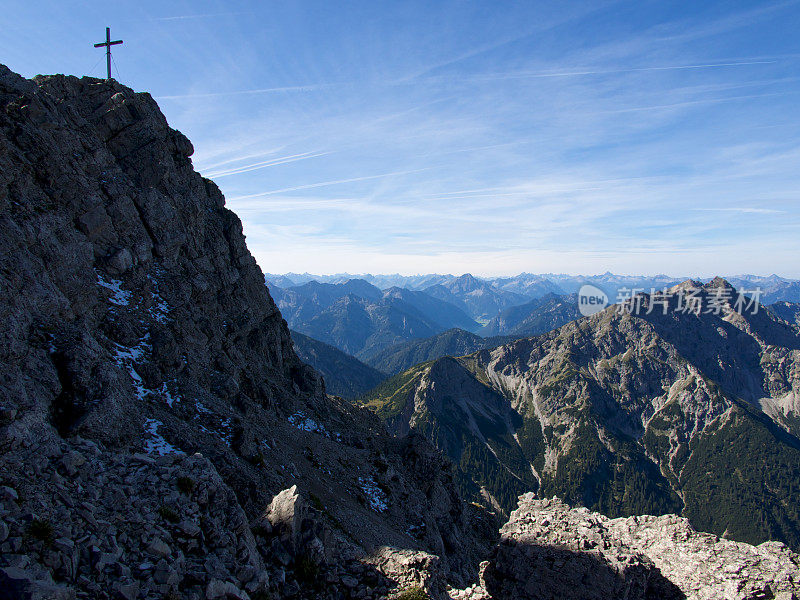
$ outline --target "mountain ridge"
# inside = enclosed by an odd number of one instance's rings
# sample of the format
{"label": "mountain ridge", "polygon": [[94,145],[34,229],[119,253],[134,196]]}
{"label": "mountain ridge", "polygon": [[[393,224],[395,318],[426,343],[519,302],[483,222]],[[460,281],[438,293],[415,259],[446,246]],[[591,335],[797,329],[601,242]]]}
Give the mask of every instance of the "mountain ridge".
{"label": "mountain ridge", "polygon": [[[776,535],[796,547],[800,542],[800,516],[787,504],[798,469],[797,391],[800,339],[796,331],[764,310],[742,317],[727,303],[721,315],[675,314],[676,303],[689,296],[688,282],[669,297],[670,309],[665,316],[658,310],[636,316],[612,307],[590,318],[573,321],[550,333],[523,339],[456,359],[460,369],[435,373],[428,362],[385,382],[363,400],[394,428],[416,428],[447,453],[461,470],[460,476],[491,492],[497,504],[510,511],[521,480],[530,491],[557,496],[613,516],[683,512],[697,528],[756,543]],[[465,384],[457,382],[467,368],[479,384],[505,397],[523,424],[498,430],[493,440],[484,439],[462,425],[465,419],[447,418],[445,397],[457,398],[477,411],[481,403],[464,394]],[[483,458],[477,463],[460,448],[440,443],[442,431],[482,449]],[[736,464],[744,480],[728,492],[725,464]],[[772,491],[769,500],[757,496],[764,483],[759,467],[768,471]],[[717,280],[701,289],[707,300],[720,286]],[[641,297],[643,311],[659,298]],[[699,501],[701,491],[716,498],[713,502]],[[495,464],[495,476],[486,472],[484,464]],[[717,466],[712,473],[705,473],[705,463]],[[469,496],[469,486],[462,484],[462,491]],[[381,407],[395,407],[387,414]]]}

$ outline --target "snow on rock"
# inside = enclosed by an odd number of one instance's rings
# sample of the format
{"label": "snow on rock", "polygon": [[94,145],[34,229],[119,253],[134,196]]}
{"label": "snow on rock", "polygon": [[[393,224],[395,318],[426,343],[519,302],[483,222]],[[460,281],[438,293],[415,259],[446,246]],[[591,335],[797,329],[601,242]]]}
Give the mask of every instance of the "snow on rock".
{"label": "snow on rock", "polygon": [[169,322],[168,314],[170,307],[158,294],[153,294],[153,303],[148,310],[150,317],[159,324],[165,324]]}
{"label": "snow on rock", "polygon": [[96,284],[111,291],[112,295],[108,298],[110,302],[118,306],[128,306],[132,295],[132,293],[121,288],[122,283],[120,280],[112,279],[110,281],[106,280],[100,272],[96,271],[98,280]]}
{"label": "snow on rock", "polygon": [[388,506],[388,499],[385,493],[380,487],[372,476],[367,477],[359,477],[358,479],[360,487],[366,496],[370,507],[377,512],[383,512],[387,510]]}
{"label": "snow on rock", "polygon": [[306,416],[303,412],[298,412],[288,418],[289,423],[301,430],[304,431],[316,433],[330,437],[323,425],[319,424],[311,418]]}
{"label": "snow on rock", "polygon": [[144,441],[144,448],[147,453],[152,454],[157,454],[161,456],[168,454],[183,454],[185,453],[176,448],[166,441],[158,432],[158,427],[164,423],[154,419],[146,419],[144,428],[146,432],[150,437]]}
{"label": "snow on rock", "polygon": [[149,334],[146,334],[136,346],[130,347],[114,343],[115,350],[114,361],[121,367],[128,371],[133,381],[137,396],[140,400],[152,392],[144,387],[143,381],[135,368],[136,363],[140,362],[145,354],[150,349]]}
{"label": "snow on rock", "polygon": [[[148,274],[147,277],[151,283],[154,289],[151,293],[152,301],[153,301],[148,311],[149,316],[156,322],[160,324],[165,324],[169,321],[168,314],[170,311],[170,307],[161,295],[160,291],[158,278]],[[156,274],[160,274],[159,270]]]}
{"label": "snow on rock", "polygon": [[157,393],[161,394],[164,399],[169,407],[172,408],[174,403],[179,401],[182,399],[177,395],[173,395],[170,391],[168,387],[166,382],[164,382],[159,390],[157,390]]}

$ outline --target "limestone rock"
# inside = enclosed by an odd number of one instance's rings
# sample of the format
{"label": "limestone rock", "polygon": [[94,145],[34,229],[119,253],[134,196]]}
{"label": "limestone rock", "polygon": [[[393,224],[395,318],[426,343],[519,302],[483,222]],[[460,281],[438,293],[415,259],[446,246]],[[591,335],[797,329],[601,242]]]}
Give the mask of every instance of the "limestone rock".
{"label": "limestone rock", "polygon": [[[470,531],[470,514],[456,491],[449,465],[431,447],[392,438],[374,415],[326,394],[322,378],[296,356],[288,329],[246,244],[239,219],[227,209],[220,190],[191,167],[192,143],[170,127],[152,97],[111,81],[55,75],[27,81],[0,65],[0,359],[0,568],[22,579],[25,586],[57,585],[80,597],[164,598],[179,592],[189,598],[232,593],[229,583],[244,594],[316,598],[344,594],[341,576],[357,579],[352,592],[362,598],[386,596],[393,584],[361,560],[385,544],[440,556],[443,574],[460,582],[487,545]],[[408,534],[407,522],[428,522],[424,538]],[[272,503],[276,526],[262,518]]]}
{"label": "limestone rock", "polygon": [[489,561],[482,565],[481,584],[478,589],[457,591],[451,595],[460,598],[478,598],[529,599],[566,597],[580,599],[623,598],[631,600],[660,599],[715,600],[754,600],[758,598],[791,598],[800,594],[800,557],[781,544],[773,542],[753,546],[694,531],[685,518],[669,515],[657,517],[647,516],[611,519],[583,508],[572,509],[557,498],[538,500],[531,493],[520,497],[519,506],[501,532],[501,540]]}

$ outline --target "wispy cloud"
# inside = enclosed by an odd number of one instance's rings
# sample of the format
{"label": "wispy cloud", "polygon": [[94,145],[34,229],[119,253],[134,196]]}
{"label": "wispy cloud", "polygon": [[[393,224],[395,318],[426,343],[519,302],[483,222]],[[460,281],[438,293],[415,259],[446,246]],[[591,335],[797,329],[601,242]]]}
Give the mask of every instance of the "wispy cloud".
{"label": "wispy cloud", "polygon": [[165,95],[154,97],[158,101],[167,100],[203,99],[212,98],[221,98],[231,96],[269,94],[284,92],[313,92],[332,87],[334,84],[314,84],[310,85],[282,86],[281,87],[263,88],[217,92]]}
{"label": "wispy cloud", "polygon": [[763,208],[743,207],[717,207],[713,208],[692,208],[693,211],[716,212],[724,212],[748,214],[785,214],[787,211]]}
{"label": "wispy cloud", "polygon": [[270,270],[351,271],[451,271],[506,272],[517,270],[689,272],[746,270],[797,271],[790,257],[800,251],[796,230],[800,227],[796,98],[800,86],[790,24],[798,12],[795,1],[737,10],[724,5],[686,4],[669,12],[631,3],[586,3],[560,7],[515,5],[487,20],[488,5],[469,3],[460,7],[385,5],[367,19],[354,4],[321,14],[309,25],[308,14],[290,3],[271,7],[269,35],[249,26],[248,19],[229,19],[224,39],[198,15],[192,29],[208,25],[215,47],[187,42],[186,59],[199,73],[190,82],[164,80],[158,96],[172,124],[189,134],[197,150],[194,161],[202,173],[217,180],[233,209],[242,216],[250,248]]}

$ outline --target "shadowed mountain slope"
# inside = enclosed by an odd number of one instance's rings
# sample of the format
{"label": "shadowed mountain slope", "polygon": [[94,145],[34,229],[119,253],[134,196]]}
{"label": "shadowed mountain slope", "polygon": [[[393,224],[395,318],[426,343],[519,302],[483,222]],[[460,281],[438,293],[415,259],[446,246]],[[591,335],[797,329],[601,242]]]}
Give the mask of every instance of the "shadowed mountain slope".
{"label": "shadowed mountain slope", "polygon": [[353,398],[361,395],[387,378],[384,373],[365,364],[354,357],[348,355],[334,347],[292,330],[291,335],[296,353],[301,360],[312,367],[322,375],[328,392],[347,398]]}
{"label": "shadowed mountain slope", "polygon": [[395,374],[405,370],[417,364],[448,356],[462,356],[482,349],[496,347],[511,340],[511,336],[501,336],[485,338],[461,329],[451,329],[428,338],[404,342],[388,347],[368,357],[367,362],[377,369],[390,374]]}
{"label": "shadowed mountain slope", "polygon": [[519,338],[524,337],[530,337],[556,329],[568,322],[581,317],[578,307],[577,294],[559,295],[550,293],[525,304],[508,308],[492,319],[478,332],[485,337],[503,335]]}

